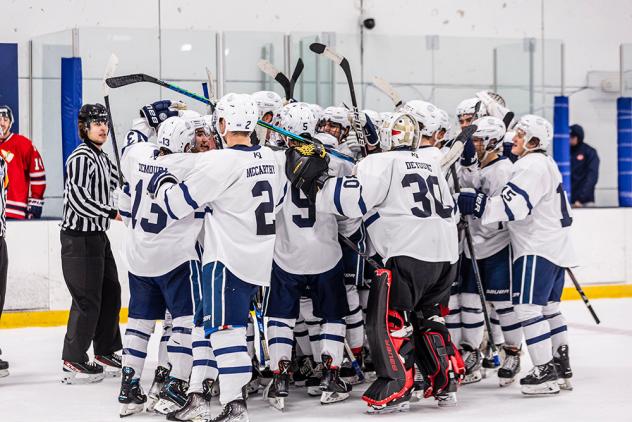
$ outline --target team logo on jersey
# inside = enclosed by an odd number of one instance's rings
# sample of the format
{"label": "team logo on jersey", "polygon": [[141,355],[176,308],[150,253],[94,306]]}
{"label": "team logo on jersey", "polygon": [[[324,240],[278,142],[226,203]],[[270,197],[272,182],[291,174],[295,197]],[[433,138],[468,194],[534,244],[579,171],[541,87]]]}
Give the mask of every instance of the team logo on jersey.
{"label": "team logo on jersey", "polygon": [[12,152],[4,150],[0,150],[0,154],[8,164],[9,163],[12,161],[15,156]]}

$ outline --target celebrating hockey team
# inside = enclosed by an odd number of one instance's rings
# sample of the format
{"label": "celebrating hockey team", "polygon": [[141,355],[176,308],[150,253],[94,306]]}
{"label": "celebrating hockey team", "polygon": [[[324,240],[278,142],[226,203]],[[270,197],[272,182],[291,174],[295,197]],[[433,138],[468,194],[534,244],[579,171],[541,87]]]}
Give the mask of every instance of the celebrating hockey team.
{"label": "celebrating hockey team", "polygon": [[[515,116],[500,94],[481,90],[458,104],[454,117],[424,99],[411,99],[391,110],[358,110],[353,92],[351,105],[325,107],[293,99],[293,86],[285,87],[285,99],[271,91],[226,94],[218,100],[208,100],[208,115],[192,111],[186,103],[164,98],[138,107],[141,115],[132,121],[120,154],[120,165],[111,164],[89,136],[83,140],[112,173],[107,181],[108,193],[94,208],[106,225],[109,218],[121,219],[124,227],[123,253],[129,269],[129,320],[123,335],[122,357],[105,349],[97,362],[64,361],[65,383],[100,382],[106,373],[120,376],[120,417],[149,411],[176,421],[249,421],[248,402],[256,399],[289,414],[297,397],[319,397],[315,405],[331,405],[360,396],[371,414],[407,411],[417,400],[433,400],[440,408],[458,405],[458,391],[487,377],[501,387],[535,397],[572,389],[567,326],[559,307],[566,269],[577,264],[569,235],[573,219],[559,169],[548,153],[554,135],[551,123],[539,115]],[[81,119],[86,133],[97,127],[106,134],[110,111],[98,104],[90,107],[100,112]],[[159,361],[151,385],[141,385],[146,359]],[[148,345],[153,334],[160,335],[158,356],[148,357]],[[519,379],[525,349],[533,368]],[[69,209],[81,214],[81,205],[68,201]]]}

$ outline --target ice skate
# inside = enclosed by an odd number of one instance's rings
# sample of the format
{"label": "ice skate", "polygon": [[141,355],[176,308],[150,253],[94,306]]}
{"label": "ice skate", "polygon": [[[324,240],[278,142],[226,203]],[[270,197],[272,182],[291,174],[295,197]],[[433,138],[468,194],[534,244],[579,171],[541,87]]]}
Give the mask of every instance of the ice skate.
{"label": "ice skate", "polygon": [[210,394],[207,396],[203,393],[197,393],[195,392],[188,395],[185,405],[180,409],[172,412],[167,415],[167,420],[174,421],[191,421],[200,422],[209,419],[211,415]]}
{"label": "ice skate", "polygon": [[247,391],[249,395],[256,394],[261,386],[260,380],[261,376],[261,373],[259,369],[257,361],[253,361],[252,370],[252,374],[251,379],[246,386]]}
{"label": "ice skate", "polygon": [[122,377],[120,393],[118,399],[121,404],[119,414],[121,418],[133,414],[138,413],[143,411],[147,398],[142,389],[139,378],[134,379],[135,371],[129,367],[122,368]]}
{"label": "ice skate", "polygon": [[65,384],[83,384],[101,382],[105,377],[104,370],[102,366],[93,362],[86,362],[84,363],[67,361],[63,360],[63,374],[61,382]]}
{"label": "ice skate", "polygon": [[[352,361],[349,360],[343,364],[340,369],[340,377],[346,382],[351,385],[356,385],[360,384],[364,382],[358,375],[352,365]],[[362,369],[362,358],[361,354],[354,356],[356,360]]]}
{"label": "ice skate", "polygon": [[110,377],[115,378],[121,376],[122,361],[121,356],[115,353],[107,355],[99,355],[95,356],[95,361],[103,366],[104,370],[105,377]]}
{"label": "ice skate", "polygon": [[569,345],[561,345],[557,351],[560,357],[554,357],[553,362],[554,360],[555,367],[558,377],[558,384],[562,390],[572,391],[573,387],[571,383],[572,374],[572,370],[570,365],[569,352]]}
{"label": "ice skate", "polygon": [[482,366],[482,354],[480,350],[473,348],[468,345],[463,345],[463,359],[465,366],[466,372],[462,384],[468,384],[475,383],[481,381],[482,377],[481,364]]}
{"label": "ice skate", "polygon": [[439,408],[440,407],[453,407],[457,405],[457,399],[456,392],[443,392],[435,396],[436,401],[437,400]]}
{"label": "ice skate", "polygon": [[296,368],[293,375],[294,386],[301,387],[305,386],[307,379],[313,374],[314,366],[311,357],[307,356],[301,356],[296,359],[295,364]]}
{"label": "ice skate", "polygon": [[527,376],[520,380],[521,388],[522,393],[526,395],[543,395],[558,394],[560,390],[557,380],[558,378],[553,360],[545,364],[534,366]]}
{"label": "ice skate", "polygon": [[340,378],[339,370],[340,369],[331,365],[332,360],[331,356],[323,355],[323,375],[320,384],[320,388],[322,392],[320,400],[321,404],[330,404],[346,400],[350,395],[349,393],[353,387]]}
{"label": "ice skate", "polygon": [[160,392],[158,401],[155,406],[155,410],[159,413],[166,415],[177,410],[180,410],[185,404],[187,400],[186,391],[188,387],[188,382],[171,377],[169,379]]}
{"label": "ice skate", "polygon": [[307,387],[307,391],[308,395],[313,396],[322,396],[322,390],[320,389],[320,385],[322,376],[323,368],[323,363],[318,363],[314,368],[310,377],[306,380],[305,385]]}
{"label": "ice skate", "polygon": [[150,412],[154,411],[155,406],[159,399],[159,394],[167,380],[170,370],[169,368],[158,366],[155,371],[155,375],[152,384],[148,393],[147,411]]}
{"label": "ice skate", "polygon": [[8,362],[1,359],[0,360],[0,378],[5,377],[7,377],[9,374],[9,364]]}
{"label": "ice skate", "polygon": [[504,347],[505,354],[505,358],[503,361],[502,365],[498,370],[499,385],[502,387],[511,384],[515,381],[515,377],[519,374],[520,370],[520,356],[521,352],[520,348],[516,347],[508,346]]}
{"label": "ice skate", "polygon": [[230,402],[223,408],[221,413],[215,417],[207,421],[209,422],[249,422],[247,410],[246,401],[242,399],[238,399]]}
{"label": "ice skate", "polygon": [[263,398],[267,400],[274,409],[283,411],[285,406],[284,399],[289,395],[289,382],[290,378],[289,369],[291,362],[284,360],[279,362],[279,368],[278,372],[274,373],[272,380],[265,388],[263,392]]}

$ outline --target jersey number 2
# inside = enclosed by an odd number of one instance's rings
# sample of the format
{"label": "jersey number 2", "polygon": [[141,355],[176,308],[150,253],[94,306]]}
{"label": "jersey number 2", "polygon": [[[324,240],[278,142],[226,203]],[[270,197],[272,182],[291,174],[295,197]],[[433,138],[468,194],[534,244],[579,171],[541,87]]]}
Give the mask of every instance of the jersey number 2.
{"label": "jersey number 2", "polygon": [[252,189],[252,193],[253,197],[263,196],[264,191],[268,193],[268,200],[263,202],[255,209],[255,213],[257,228],[257,235],[270,235],[275,234],[275,223],[274,218],[271,223],[266,223],[266,214],[274,213],[274,204],[272,188],[270,184],[267,180],[263,180],[256,182]]}

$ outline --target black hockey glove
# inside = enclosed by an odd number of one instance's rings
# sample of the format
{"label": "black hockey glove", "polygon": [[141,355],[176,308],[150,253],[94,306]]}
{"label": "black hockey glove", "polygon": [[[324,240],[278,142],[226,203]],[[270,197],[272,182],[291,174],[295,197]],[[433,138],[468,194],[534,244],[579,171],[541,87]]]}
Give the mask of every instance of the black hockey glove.
{"label": "black hockey glove", "polygon": [[158,126],[164,121],[170,117],[178,116],[179,114],[178,110],[172,107],[172,101],[168,100],[161,100],[144,106],[140,110],[140,116],[146,119],[149,126],[157,130]]}
{"label": "black hockey glove", "polygon": [[324,146],[315,144],[300,145],[302,146],[288,148],[286,151],[286,175],[292,185],[302,190],[309,200],[314,203],[316,199],[316,195],[327,179],[331,177],[327,172],[328,171],[329,157],[325,151]]}

